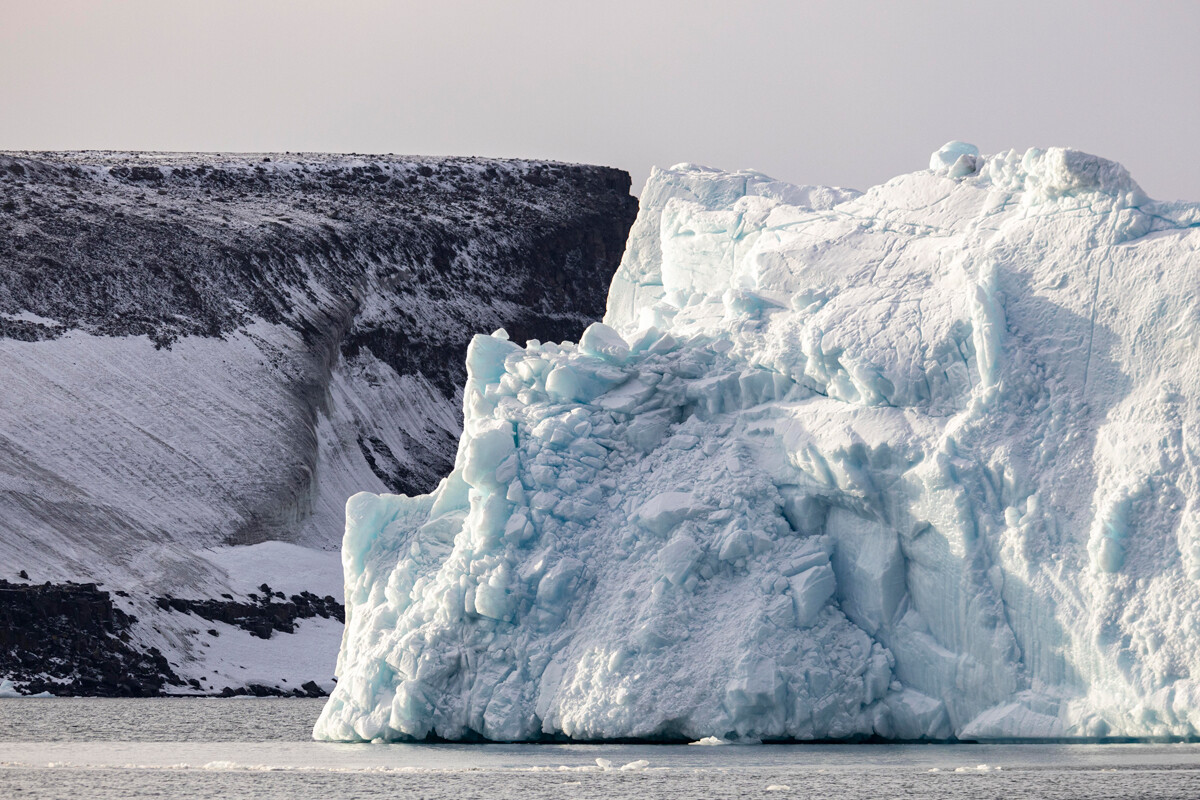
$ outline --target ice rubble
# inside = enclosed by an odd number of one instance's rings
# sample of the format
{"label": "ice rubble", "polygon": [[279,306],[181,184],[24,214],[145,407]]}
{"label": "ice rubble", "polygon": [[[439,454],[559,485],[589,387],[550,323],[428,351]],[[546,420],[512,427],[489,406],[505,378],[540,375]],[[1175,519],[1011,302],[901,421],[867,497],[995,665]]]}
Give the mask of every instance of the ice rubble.
{"label": "ice rubble", "polygon": [[340,680],[314,731],[321,739],[612,737],[839,738],[872,735],[901,739],[1200,734],[1200,286],[1200,205],[1151,202],[1118,164],[1065,148],[982,156],[970,145],[952,142],[933,155],[928,170],[898,177],[865,193],[788,185],[751,172],[725,173],[687,164],[652,173],[605,316],[576,343],[512,343],[503,332],[475,338],[469,353],[465,428],[454,471],[431,496],[357,495],[348,501],[344,554],[348,622],[338,667]]}

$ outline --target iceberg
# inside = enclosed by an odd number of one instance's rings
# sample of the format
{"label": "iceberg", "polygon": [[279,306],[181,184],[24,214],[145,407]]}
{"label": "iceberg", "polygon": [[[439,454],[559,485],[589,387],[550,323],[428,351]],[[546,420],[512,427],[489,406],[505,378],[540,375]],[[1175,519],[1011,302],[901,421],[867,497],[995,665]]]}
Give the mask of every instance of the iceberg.
{"label": "iceberg", "polygon": [[652,172],[602,321],[575,342],[515,344],[504,332],[474,338],[468,354],[464,428],[453,472],[426,496],[357,494],[347,504],[343,558],[348,612],[336,687],[314,730],[318,740],[484,739],[493,740],[656,738],[677,740],[1078,738],[1200,735],[1200,247],[1200,204],[1152,202],[1118,163],[1059,147],[983,156],[972,146],[953,141],[932,155],[929,167],[866,191],[788,185],[754,172],[729,173],[687,164]]}

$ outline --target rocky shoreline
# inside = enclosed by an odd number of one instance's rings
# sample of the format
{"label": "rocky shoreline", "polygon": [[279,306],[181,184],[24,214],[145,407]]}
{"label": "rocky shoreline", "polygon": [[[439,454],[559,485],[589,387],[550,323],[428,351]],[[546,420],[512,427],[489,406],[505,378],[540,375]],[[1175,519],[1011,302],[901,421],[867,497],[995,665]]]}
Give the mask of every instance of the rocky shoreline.
{"label": "rocky shoreline", "polygon": [[181,683],[164,655],[154,646],[141,651],[132,645],[130,631],[137,620],[114,603],[113,595],[93,583],[21,584],[0,579],[0,674],[10,679],[18,690],[28,695],[43,692],[68,696],[151,696],[162,694],[168,685]]}

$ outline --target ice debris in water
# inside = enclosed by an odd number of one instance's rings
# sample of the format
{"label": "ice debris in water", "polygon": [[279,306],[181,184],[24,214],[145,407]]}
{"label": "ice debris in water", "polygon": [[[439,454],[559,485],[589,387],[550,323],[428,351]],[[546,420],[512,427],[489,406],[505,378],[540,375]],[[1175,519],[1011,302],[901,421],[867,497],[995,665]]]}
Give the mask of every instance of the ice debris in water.
{"label": "ice debris in water", "polygon": [[573,343],[515,343],[502,331],[473,340],[468,358],[464,429],[454,470],[430,496],[356,495],[348,503],[344,547],[347,617],[336,688],[315,728],[317,738],[354,741],[479,735],[493,740],[638,737],[835,739],[872,735],[894,739],[1198,735],[1200,727],[1200,469],[1200,258],[1200,205],[1151,202],[1120,165],[1061,147],[984,155],[956,141],[936,151],[926,169],[860,192],[784,184],[754,172],[724,173],[689,164],[651,174],[604,319]]}

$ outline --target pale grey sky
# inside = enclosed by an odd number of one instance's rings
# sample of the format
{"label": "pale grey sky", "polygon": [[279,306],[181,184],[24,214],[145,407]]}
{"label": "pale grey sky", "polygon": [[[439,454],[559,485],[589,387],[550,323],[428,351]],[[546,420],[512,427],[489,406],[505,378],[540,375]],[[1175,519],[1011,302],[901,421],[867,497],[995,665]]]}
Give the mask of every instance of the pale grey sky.
{"label": "pale grey sky", "polygon": [[538,157],[615,165],[631,171],[638,191],[651,166],[693,161],[730,169],[751,167],[792,182],[866,186],[927,165],[928,154],[949,139],[972,141],[984,151],[1064,144],[1122,161],[1152,197],[1200,199],[1200,2],[731,2],[645,0],[414,2],[363,0],[0,0],[0,149],[112,149],[377,152]]}

